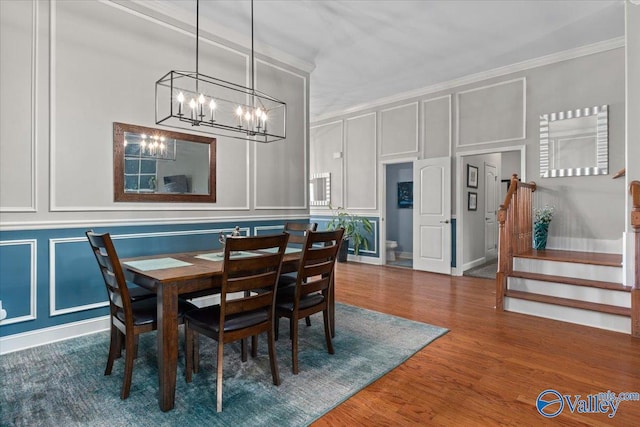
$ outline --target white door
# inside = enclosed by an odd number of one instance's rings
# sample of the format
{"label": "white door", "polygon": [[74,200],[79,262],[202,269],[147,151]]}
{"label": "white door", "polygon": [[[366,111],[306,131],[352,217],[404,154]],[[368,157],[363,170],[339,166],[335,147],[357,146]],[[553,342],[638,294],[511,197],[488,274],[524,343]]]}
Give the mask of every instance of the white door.
{"label": "white door", "polygon": [[498,226],[497,221],[497,210],[499,202],[500,189],[499,188],[500,182],[498,179],[496,166],[485,162],[484,164],[485,172],[485,205],[484,209],[485,213],[485,257],[488,261],[497,257]]}
{"label": "white door", "polygon": [[413,172],[414,181],[413,188],[414,195],[413,214],[413,269],[447,274],[451,274],[451,159],[447,157],[438,158],[414,161]]}

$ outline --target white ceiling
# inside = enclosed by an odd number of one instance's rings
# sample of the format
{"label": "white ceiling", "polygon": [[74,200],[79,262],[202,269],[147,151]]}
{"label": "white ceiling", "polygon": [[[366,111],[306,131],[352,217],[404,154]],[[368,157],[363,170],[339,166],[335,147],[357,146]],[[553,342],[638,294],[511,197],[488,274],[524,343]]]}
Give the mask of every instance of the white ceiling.
{"label": "white ceiling", "polygon": [[[256,51],[280,57],[293,56],[311,65],[310,112],[312,120],[384,98],[546,55],[619,37],[624,36],[624,0],[616,0],[369,0],[254,0],[254,35]],[[228,37],[244,46],[250,44],[250,0],[200,0],[200,29]],[[138,2],[158,6],[195,24],[196,0],[154,0]]]}

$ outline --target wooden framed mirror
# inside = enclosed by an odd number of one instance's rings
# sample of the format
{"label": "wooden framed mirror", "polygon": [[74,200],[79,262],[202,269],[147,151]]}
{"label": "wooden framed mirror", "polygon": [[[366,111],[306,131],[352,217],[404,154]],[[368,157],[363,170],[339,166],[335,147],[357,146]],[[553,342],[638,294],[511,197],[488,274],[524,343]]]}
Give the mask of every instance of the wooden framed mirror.
{"label": "wooden framed mirror", "polygon": [[167,202],[216,203],[216,139],[207,137],[128,124],[114,122],[113,127],[114,153],[114,201],[119,202]]}

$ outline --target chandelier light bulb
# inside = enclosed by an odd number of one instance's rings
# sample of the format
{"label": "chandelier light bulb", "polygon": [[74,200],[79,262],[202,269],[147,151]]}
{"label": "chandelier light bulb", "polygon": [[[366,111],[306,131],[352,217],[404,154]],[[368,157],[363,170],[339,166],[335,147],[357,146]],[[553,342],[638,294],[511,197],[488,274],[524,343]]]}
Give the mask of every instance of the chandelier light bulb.
{"label": "chandelier light bulb", "polygon": [[216,108],[216,104],[215,100],[211,99],[210,103],[209,104],[210,109],[213,110]]}
{"label": "chandelier light bulb", "polygon": [[179,92],[178,96],[177,94],[178,108],[178,116],[180,116],[184,113],[182,113],[184,98],[185,100],[184,94],[181,92]]}
{"label": "chandelier light bulb", "polygon": [[200,94],[198,98],[198,102],[201,104],[204,104],[205,102],[205,98],[203,94]]}

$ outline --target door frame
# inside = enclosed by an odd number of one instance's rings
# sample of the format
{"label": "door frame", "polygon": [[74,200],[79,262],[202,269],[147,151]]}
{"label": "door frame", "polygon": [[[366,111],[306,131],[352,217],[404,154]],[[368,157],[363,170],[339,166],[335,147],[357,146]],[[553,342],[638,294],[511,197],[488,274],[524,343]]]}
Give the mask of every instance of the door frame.
{"label": "door frame", "polygon": [[455,185],[456,215],[456,267],[452,269],[452,275],[461,276],[463,273],[464,238],[463,237],[464,224],[463,215],[466,204],[464,197],[466,186],[466,182],[465,171],[463,170],[464,158],[477,155],[490,154],[518,151],[520,152],[520,164],[521,176],[519,177],[522,181],[526,181],[526,145],[480,149],[474,149],[463,151],[458,151],[455,156],[456,162],[456,170],[455,175],[456,181]]}
{"label": "door frame", "polygon": [[380,224],[379,228],[380,240],[380,265],[386,265],[386,233],[386,184],[386,166],[392,164],[409,163],[413,164],[414,160],[419,160],[418,156],[410,156],[408,157],[400,157],[396,158],[379,160],[379,173],[380,181],[378,186],[379,190],[380,210]]}

